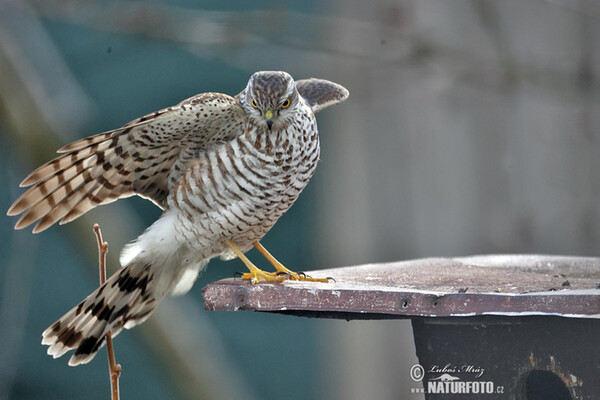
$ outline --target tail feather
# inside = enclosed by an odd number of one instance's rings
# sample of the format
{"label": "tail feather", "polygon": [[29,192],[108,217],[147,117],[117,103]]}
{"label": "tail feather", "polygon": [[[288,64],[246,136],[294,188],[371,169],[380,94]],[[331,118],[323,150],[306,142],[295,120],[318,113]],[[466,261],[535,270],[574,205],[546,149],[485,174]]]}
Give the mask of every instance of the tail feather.
{"label": "tail feather", "polygon": [[136,240],[128,245],[122,253],[121,262],[124,267],[112,276],[101,286],[42,333],[42,343],[49,346],[48,354],[56,358],[71,350],[76,350],[68,364],[74,366],[89,362],[104,344],[106,332],[110,332],[116,336],[122,328],[128,329],[145,321],[167,293],[182,294],[190,289],[201,268],[205,265],[208,259],[201,255],[192,255],[191,250],[186,245],[182,245],[175,229],[178,222],[178,215],[176,211],[168,210]]}
{"label": "tail feather", "polygon": [[97,352],[105,343],[105,335],[110,331],[113,335],[117,335],[123,327],[130,328],[144,321],[153,311],[164,295],[159,294],[161,298],[156,298],[157,292],[152,288],[155,284],[153,272],[150,264],[134,262],[116,273],[84,300],[43,332],[42,344],[49,346],[47,353],[55,358],[59,357],[71,350],[76,350],[68,364],[74,366],[91,361]]}

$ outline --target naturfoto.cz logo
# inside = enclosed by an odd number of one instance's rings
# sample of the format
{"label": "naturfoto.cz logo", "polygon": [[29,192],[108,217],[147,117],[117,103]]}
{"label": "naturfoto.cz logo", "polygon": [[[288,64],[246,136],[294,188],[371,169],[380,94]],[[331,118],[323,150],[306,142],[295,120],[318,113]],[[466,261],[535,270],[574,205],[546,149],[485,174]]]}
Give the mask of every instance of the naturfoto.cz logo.
{"label": "naturfoto.cz logo", "polygon": [[435,365],[431,367],[426,371],[420,364],[414,364],[410,370],[410,377],[416,382],[422,381],[425,377],[425,373],[434,374],[441,374],[423,382],[423,388],[412,388],[410,392],[415,393],[442,394],[495,394],[504,392],[504,386],[495,386],[494,382],[488,381],[461,380],[460,374],[468,374],[475,378],[481,378],[486,370],[478,366],[468,365],[464,365],[458,368],[449,364],[442,367]]}

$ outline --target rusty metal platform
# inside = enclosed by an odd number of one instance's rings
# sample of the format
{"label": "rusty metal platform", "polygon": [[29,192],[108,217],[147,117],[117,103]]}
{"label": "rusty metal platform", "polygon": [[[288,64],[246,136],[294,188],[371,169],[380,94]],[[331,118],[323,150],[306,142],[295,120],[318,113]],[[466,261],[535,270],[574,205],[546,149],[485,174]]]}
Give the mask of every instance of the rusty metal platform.
{"label": "rusty metal platform", "polygon": [[352,319],[356,318],[367,319],[421,317],[441,317],[491,315],[517,316],[542,315],[600,318],[600,258],[539,255],[489,255],[458,258],[432,258],[306,272],[313,277],[333,277],[336,281],[331,283],[293,282],[251,284],[240,279],[230,278],[211,283],[202,290],[206,309],[230,311],[245,310],[286,313],[319,317]]}
{"label": "rusty metal platform", "polygon": [[[458,258],[432,258],[307,272],[314,277],[333,277],[335,282],[328,283],[292,282],[251,284],[240,279],[225,279],[207,285],[203,290],[205,309],[230,311],[245,310],[282,313],[320,318],[368,319],[411,318],[416,352],[422,373],[414,383],[427,400],[458,400],[477,397],[454,390],[465,385],[492,385],[485,399],[561,399],[594,400],[600,392],[600,348],[596,345],[600,334],[600,258],[536,255],[489,255]],[[474,377],[465,366],[486,373]],[[450,375],[456,386],[453,390],[450,382],[439,382]],[[441,365],[448,369],[443,376],[439,370]]]}

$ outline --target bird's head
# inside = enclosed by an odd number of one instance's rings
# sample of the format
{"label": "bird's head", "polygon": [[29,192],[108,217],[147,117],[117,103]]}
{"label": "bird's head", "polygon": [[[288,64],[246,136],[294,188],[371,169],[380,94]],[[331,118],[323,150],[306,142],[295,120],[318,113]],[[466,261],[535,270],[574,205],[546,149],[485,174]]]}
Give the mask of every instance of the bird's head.
{"label": "bird's head", "polygon": [[261,71],[253,74],[250,79],[242,97],[242,104],[247,113],[250,117],[257,125],[266,127],[270,130],[278,130],[285,129],[294,119],[294,117],[298,110],[300,99],[294,80],[288,73],[281,71]]}

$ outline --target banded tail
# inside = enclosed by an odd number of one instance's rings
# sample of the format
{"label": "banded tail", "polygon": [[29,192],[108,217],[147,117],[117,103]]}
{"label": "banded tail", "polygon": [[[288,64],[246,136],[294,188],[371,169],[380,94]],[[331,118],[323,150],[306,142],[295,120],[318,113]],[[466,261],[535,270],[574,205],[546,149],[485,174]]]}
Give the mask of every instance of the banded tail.
{"label": "banded tail", "polygon": [[88,363],[105,343],[105,335],[110,331],[115,336],[124,328],[129,329],[145,321],[169,291],[175,295],[184,294],[191,288],[201,268],[206,264],[207,260],[202,259],[191,262],[186,247],[179,244],[174,231],[175,213],[167,211],[136,240],[125,247],[121,255],[121,264],[126,266],[115,273],[101,286],[42,333],[42,344],[50,346],[47,352],[56,359],[70,350],[76,349],[69,362],[71,366]]}
{"label": "banded tail", "polygon": [[153,287],[155,283],[151,265],[142,263],[132,263],[111,276],[105,283],[43,332],[42,344],[50,346],[47,352],[55,358],[60,357],[70,350],[77,349],[69,361],[71,366],[88,363],[105,343],[105,336],[110,330],[115,337],[123,327],[130,328],[145,321],[154,310],[164,295],[160,298],[155,298]]}

